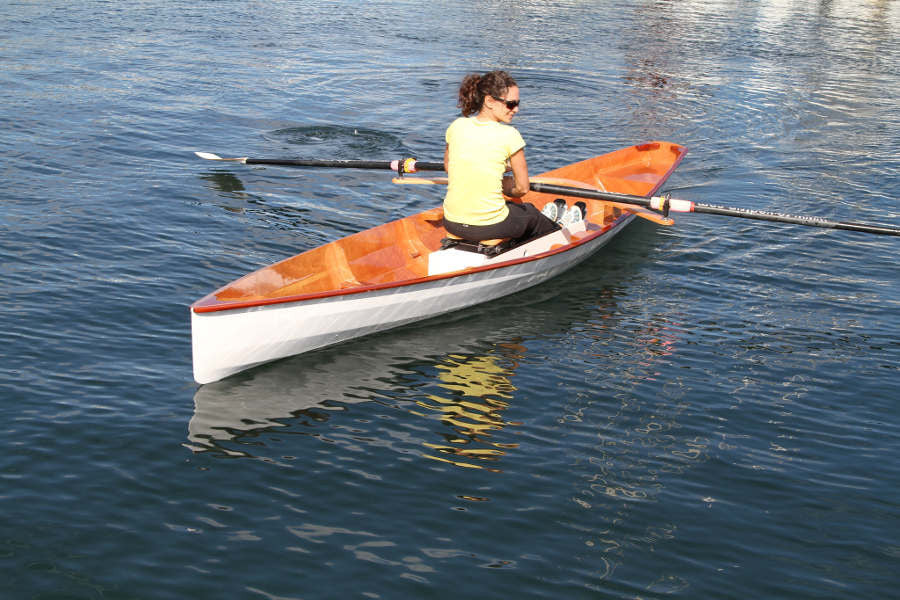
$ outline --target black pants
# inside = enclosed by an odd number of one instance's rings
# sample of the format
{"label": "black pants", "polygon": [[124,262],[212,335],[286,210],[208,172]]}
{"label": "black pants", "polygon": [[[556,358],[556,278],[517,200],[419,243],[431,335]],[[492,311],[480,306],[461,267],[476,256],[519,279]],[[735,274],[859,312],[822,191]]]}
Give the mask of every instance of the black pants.
{"label": "black pants", "polygon": [[517,243],[524,243],[557,230],[561,227],[545,216],[533,205],[529,203],[506,202],[510,214],[504,221],[494,224],[481,226],[462,224],[444,220],[444,226],[449,233],[470,241],[478,241],[501,238],[512,238]]}

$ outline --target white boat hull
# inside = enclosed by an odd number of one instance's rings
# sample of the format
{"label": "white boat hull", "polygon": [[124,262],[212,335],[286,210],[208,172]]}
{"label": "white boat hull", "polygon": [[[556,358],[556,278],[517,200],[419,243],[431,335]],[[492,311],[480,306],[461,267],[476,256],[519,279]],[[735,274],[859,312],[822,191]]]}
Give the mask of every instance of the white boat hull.
{"label": "white boat hull", "polygon": [[[589,241],[543,258],[441,278],[431,278],[411,284],[351,294],[211,312],[191,312],[194,377],[198,383],[209,383],[264,363],[321,348],[486,302],[515,293],[541,283],[579,264],[605,245],[633,219],[633,215],[625,214],[606,232]],[[538,240],[493,260],[516,258],[544,250]]]}

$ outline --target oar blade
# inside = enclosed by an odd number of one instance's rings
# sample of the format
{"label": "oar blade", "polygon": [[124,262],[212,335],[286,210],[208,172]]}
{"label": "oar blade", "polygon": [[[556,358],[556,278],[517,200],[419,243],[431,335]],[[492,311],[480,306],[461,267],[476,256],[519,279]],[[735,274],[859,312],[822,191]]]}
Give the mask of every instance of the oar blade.
{"label": "oar blade", "polygon": [[194,153],[199,157],[207,160],[226,161],[244,163],[247,161],[247,157],[233,158],[223,158],[216,154],[208,152],[203,152],[195,151]]}

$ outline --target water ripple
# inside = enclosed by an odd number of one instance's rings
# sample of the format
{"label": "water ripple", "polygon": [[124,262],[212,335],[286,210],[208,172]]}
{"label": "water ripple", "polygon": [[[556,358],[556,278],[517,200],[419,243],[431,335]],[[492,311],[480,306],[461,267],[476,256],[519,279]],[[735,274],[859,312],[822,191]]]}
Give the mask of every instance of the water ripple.
{"label": "water ripple", "polygon": [[898,222],[898,3],[600,2],[447,3],[432,12],[406,1],[379,1],[340,11],[327,2],[208,5],[147,0],[122,4],[93,2],[16,2],[0,5],[0,87],[4,190],[0,260],[3,343],[0,555],[4,556],[4,591],[17,597],[394,597],[509,596],[512,589],[538,597],[722,597],[723,582],[733,597],[885,597],[894,587],[898,424],[893,406],[900,358],[896,239],[683,213],[670,229],[636,222],[597,257],[546,285],[470,311],[262,367],[201,388],[190,377],[189,302],[253,269],[335,238],[440,203],[439,188],[389,186],[389,174],[204,164],[193,151],[256,156],[440,160],[463,73],[508,68],[521,84],[523,106],[516,120],[534,173],[647,139],[670,139],[692,150],[667,187],[691,201],[867,222]]}

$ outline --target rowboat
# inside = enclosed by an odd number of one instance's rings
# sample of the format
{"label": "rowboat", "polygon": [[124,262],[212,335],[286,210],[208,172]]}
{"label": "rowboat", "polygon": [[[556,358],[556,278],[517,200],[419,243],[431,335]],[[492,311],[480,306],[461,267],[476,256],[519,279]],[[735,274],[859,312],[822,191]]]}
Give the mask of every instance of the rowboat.
{"label": "rowboat", "polygon": [[[341,238],[250,273],[222,287],[190,305],[194,380],[203,385],[264,363],[318,349],[496,299],[539,284],[571,268],[593,255],[638,216],[669,225],[671,220],[654,211],[632,204],[530,191],[522,199],[540,208],[560,197],[568,203],[585,202],[585,218],[551,234],[492,256],[455,248],[442,248],[442,240],[448,236],[443,226],[442,208],[438,207]],[[677,144],[656,141],[629,147],[552,170],[532,179],[541,183],[644,197],[655,193],[683,159],[687,149]]]}

